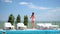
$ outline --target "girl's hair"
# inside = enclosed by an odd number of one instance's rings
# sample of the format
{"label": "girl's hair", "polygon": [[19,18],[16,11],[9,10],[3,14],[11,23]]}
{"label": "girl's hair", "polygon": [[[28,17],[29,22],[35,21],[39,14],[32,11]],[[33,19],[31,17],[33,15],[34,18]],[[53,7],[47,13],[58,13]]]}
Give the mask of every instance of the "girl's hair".
{"label": "girl's hair", "polygon": [[32,12],[32,17],[34,14],[34,12]]}

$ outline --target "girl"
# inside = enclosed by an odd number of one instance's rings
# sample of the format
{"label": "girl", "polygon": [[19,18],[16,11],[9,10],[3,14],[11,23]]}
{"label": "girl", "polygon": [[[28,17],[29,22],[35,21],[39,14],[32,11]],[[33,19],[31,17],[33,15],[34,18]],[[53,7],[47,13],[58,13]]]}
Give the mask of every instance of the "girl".
{"label": "girl", "polygon": [[34,23],[35,19],[34,12],[32,12],[32,14],[30,18],[32,19],[32,28],[34,28]]}

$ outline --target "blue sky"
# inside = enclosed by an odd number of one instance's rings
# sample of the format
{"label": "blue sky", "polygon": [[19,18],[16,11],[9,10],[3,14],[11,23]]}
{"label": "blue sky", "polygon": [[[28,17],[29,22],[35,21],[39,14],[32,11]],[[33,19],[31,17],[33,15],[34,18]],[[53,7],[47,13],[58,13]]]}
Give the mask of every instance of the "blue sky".
{"label": "blue sky", "polygon": [[20,14],[22,22],[24,18],[24,15],[28,15],[29,21],[31,21],[30,17],[32,12],[34,12],[35,13],[36,21],[60,21],[60,0],[0,0],[0,21],[7,21],[10,14],[13,14],[16,20],[17,15]]}

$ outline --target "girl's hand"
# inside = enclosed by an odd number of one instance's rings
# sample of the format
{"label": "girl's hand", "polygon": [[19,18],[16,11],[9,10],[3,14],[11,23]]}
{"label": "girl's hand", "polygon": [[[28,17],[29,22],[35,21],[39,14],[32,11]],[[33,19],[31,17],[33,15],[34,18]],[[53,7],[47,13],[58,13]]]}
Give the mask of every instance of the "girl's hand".
{"label": "girl's hand", "polygon": [[30,18],[31,20],[31,17]]}

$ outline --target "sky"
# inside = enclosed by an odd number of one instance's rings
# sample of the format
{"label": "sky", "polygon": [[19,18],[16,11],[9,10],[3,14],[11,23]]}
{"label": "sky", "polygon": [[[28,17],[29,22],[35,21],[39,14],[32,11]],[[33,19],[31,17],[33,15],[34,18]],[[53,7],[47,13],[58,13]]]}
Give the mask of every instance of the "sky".
{"label": "sky", "polygon": [[21,17],[21,21],[25,20],[24,19],[24,15],[27,15],[29,19],[29,21],[31,21],[30,17],[32,13],[33,12],[34,12],[36,19],[36,21],[60,21],[60,0],[0,0],[0,21],[7,21],[10,14],[13,14],[15,18],[15,21],[17,16],[19,13]]}

